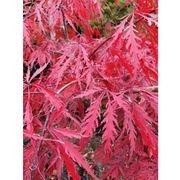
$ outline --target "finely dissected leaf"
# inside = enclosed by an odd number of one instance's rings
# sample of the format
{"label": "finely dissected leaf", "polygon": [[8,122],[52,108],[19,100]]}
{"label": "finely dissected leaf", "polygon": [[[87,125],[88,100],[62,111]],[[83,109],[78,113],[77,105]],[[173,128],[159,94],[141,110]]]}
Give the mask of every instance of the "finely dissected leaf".
{"label": "finely dissected leaf", "polygon": [[125,27],[125,26],[129,18],[129,14],[128,16],[124,18],[122,22],[116,27],[117,29],[113,35],[112,36],[113,39],[112,40],[110,44],[109,45],[110,48],[113,44],[114,43],[119,40],[120,36],[122,36],[123,31],[124,33]]}
{"label": "finely dissected leaf", "polygon": [[31,43],[30,32],[28,30],[27,25],[25,22],[23,25],[23,32],[24,38],[29,47],[32,47]]}
{"label": "finely dissected leaf", "polygon": [[63,146],[65,150],[66,153],[69,154],[70,157],[81,166],[91,175],[93,179],[97,179],[97,178],[94,174],[90,168],[88,164],[82,156],[78,151],[78,150],[75,149],[68,141],[64,141],[64,145]]}
{"label": "finely dissected leaf", "polygon": [[139,42],[138,44],[138,41],[142,40],[134,33],[138,31],[135,30],[134,19],[134,14],[132,14],[132,16],[128,26],[126,29],[127,29],[127,31],[124,38],[127,39],[127,45],[126,43],[127,50],[128,48],[131,55],[132,59],[131,61],[135,64],[133,65],[137,66],[137,63],[139,54],[141,54]]}
{"label": "finely dissected leaf", "polygon": [[42,17],[41,13],[43,13],[43,9],[41,5],[37,5],[39,6],[36,6],[35,13],[36,11],[37,18],[39,22],[40,28],[41,28],[44,33],[45,31],[45,30],[44,26],[42,22],[42,18],[40,17]]}
{"label": "finely dissected leaf", "polygon": [[[157,14],[153,14],[152,12],[151,14],[148,14],[148,16],[145,15],[139,14],[140,16],[142,16],[143,18],[147,20],[148,24],[150,26],[152,25],[152,23],[155,23],[156,26],[158,26],[158,17]],[[148,17],[148,16],[150,16]]]}
{"label": "finely dissected leaf", "polygon": [[69,65],[73,59],[74,58],[72,54],[70,57],[65,56],[67,55],[65,54],[64,54],[59,61],[55,66],[53,71],[52,72],[52,77],[57,79],[58,83],[61,79],[62,80],[63,75],[64,73],[67,69]]}
{"label": "finely dissected leaf", "polygon": [[104,128],[104,132],[102,137],[105,147],[105,152],[109,153],[110,151],[111,153],[111,145],[114,143],[115,137],[117,134],[116,126],[117,128],[118,126],[118,125],[116,117],[115,110],[113,107],[113,103],[112,105],[110,100],[111,99],[109,99],[106,106],[105,117],[102,122],[103,123],[105,123]]}
{"label": "finely dissected leaf", "polygon": [[136,143],[136,135],[137,133],[134,125],[132,121],[132,117],[127,114],[130,112],[125,111],[124,123],[124,127],[127,131],[129,138],[131,147],[130,148],[131,152],[130,156],[132,156],[133,152],[135,151]]}
{"label": "finely dissected leaf", "polygon": [[118,95],[113,94],[113,97],[115,101],[116,101],[120,108],[123,108],[124,112],[124,121],[123,125],[124,123],[123,131],[123,133],[125,129],[127,131],[130,143],[131,147],[130,145],[131,151],[131,157],[134,150],[135,152],[135,148],[136,142],[135,144],[136,138],[136,132],[135,127],[133,123],[133,119],[132,114],[127,103],[123,100],[123,96],[122,94],[117,96]]}
{"label": "finely dissected leaf", "polygon": [[96,127],[97,129],[98,123],[98,118],[100,115],[101,109],[100,109],[101,107],[102,93],[90,106],[88,109],[86,114],[83,120],[82,129],[81,131],[84,136],[92,137],[93,133],[95,129]]}

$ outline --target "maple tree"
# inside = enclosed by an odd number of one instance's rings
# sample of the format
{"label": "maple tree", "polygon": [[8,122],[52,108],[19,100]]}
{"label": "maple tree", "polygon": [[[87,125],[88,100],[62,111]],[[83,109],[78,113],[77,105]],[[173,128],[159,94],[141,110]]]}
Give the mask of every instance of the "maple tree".
{"label": "maple tree", "polygon": [[23,14],[24,18],[23,36],[24,58],[24,128],[24,179],[71,179],[76,180],[86,176],[92,179],[107,179],[142,180],[147,179],[155,180],[158,176],[158,96],[157,88],[158,82],[158,24],[157,20],[158,6],[157,0],[24,0]]}

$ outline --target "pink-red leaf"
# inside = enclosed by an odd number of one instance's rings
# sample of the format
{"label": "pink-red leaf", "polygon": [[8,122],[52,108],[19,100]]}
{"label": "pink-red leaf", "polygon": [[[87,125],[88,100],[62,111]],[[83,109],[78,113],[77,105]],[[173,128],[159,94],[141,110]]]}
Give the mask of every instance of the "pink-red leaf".
{"label": "pink-red leaf", "polygon": [[101,110],[100,107],[101,107],[102,93],[90,106],[88,109],[86,114],[83,120],[82,129],[82,134],[85,136],[92,137],[93,133],[95,129],[96,127],[97,129],[98,123],[98,118],[100,115]]}
{"label": "pink-red leaf", "polygon": [[103,137],[102,137],[104,144],[105,148],[105,152],[107,153],[111,152],[111,147],[114,142],[115,138],[117,134],[116,126],[117,128],[118,126],[116,113],[115,115],[115,108],[114,108],[112,103],[111,103],[110,99],[109,99],[106,105],[106,108],[105,117],[102,122],[103,123],[105,123],[103,130],[104,129]]}
{"label": "pink-red leaf", "polygon": [[55,132],[54,133],[58,134],[71,138],[75,138],[80,139],[81,137],[79,133],[73,130],[68,129],[66,128],[67,129],[61,128],[54,128],[50,129]]}
{"label": "pink-red leaf", "polygon": [[61,100],[58,98],[54,92],[38,84],[33,85],[36,86],[39,90],[39,91],[43,93],[52,104],[53,105],[59,110],[62,106],[63,105]]}
{"label": "pink-red leaf", "polygon": [[145,144],[148,146],[155,158],[157,158],[158,154],[157,141],[157,135],[152,130],[151,124],[147,123],[146,119],[147,121],[148,119],[150,123],[151,119],[150,118],[147,114],[139,105],[135,104],[133,106],[133,110],[134,122],[138,128],[139,131]]}

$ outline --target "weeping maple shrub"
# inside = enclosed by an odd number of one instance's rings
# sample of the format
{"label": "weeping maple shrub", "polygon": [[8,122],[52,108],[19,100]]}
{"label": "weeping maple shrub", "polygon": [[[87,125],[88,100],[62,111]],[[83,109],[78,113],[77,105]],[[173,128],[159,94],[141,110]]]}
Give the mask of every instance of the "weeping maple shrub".
{"label": "weeping maple shrub", "polygon": [[24,35],[23,39],[24,55],[24,123],[24,179],[71,179],[75,180],[84,178],[89,179],[96,179],[153,180],[158,179],[158,99],[157,89],[158,81],[158,53],[157,0],[85,0],[24,0]]}

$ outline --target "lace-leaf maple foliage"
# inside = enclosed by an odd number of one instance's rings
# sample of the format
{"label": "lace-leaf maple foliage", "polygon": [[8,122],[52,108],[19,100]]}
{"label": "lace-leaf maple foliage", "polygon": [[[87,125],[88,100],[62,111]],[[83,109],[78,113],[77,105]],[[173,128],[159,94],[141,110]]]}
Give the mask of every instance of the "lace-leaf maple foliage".
{"label": "lace-leaf maple foliage", "polygon": [[80,179],[84,177],[92,179],[117,179],[132,180],[157,179],[158,169],[158,95],[157,87],[158,83],[158,25],[157,18],[158,4],[157,0],[39,0],[24,0],[24,25],[23,29],[24,33],[23,41],[24,55],[24,130],[24,179]]}

